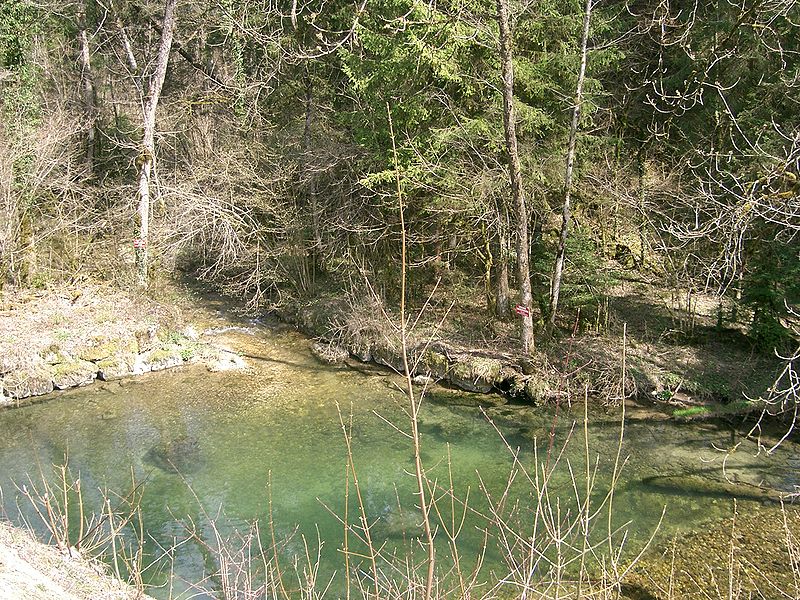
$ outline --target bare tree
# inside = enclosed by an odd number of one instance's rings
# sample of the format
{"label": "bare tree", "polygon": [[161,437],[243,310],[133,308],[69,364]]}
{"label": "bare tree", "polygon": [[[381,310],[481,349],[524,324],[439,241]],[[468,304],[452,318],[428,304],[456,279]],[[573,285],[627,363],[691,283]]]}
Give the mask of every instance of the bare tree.
{"label": "bare tree", "polygon": [[86,9],[86,2],[84,1],[81,6],[79,17],[79,30],[80,50],[79,55],[80,75],[84,109],[87,122],[86,149],[86,162],[88,173],[93,174],[96,151],[96,126],[95,122],[97,115],[95,83],[91,65],[91,60]]}
{"label": "bare tree", "polygon": [[533,320],[531,311],[532,305],[532,297],[529,267],[528,216],[522,183],[521,170],[516,136],[515,115],[513,100],[513,91],[514,81],[512,43],[507,0],[497,0],[500,55],[502,67],[503,115],[506,146],[509,166],[509,173],[515,212],[517,239],[517,252],[518,272],[522,306],[526,309],[522,323],[522,351],[526,354],[532,351],[534,347]]}
{"label": "bare tree", "polygon": [[175,14],[177,0],[166,0],[162,31],[155,69],[150,79],[147,100],[143,108],[143,135],[141,151],[139,158],[140,167],[138,181],[140,230],[139,231],[139,246],[137,250],[137,268],[140,286],[146,286],[148,275],[148,240],[151,192],[150,187],[152,171],[154,165],[155,145],[154,141],[156,113],[169,59],[176,19]]}
{"label": "bare tree", "polygon": [[581,112],[583,97],[583,89],[587,59],[588,38],[593,4],[592,0],[586,0],[583,24],[583,29],[581,47],[581,60],[577,83],[572,119],[569,136],[564,187],[564,199],[562,209],[562,221],[551,287],[549,311],[549,327],[553,327],[556,319],[564,265],[571,206],[570,208],[573,175],[577,134]]}

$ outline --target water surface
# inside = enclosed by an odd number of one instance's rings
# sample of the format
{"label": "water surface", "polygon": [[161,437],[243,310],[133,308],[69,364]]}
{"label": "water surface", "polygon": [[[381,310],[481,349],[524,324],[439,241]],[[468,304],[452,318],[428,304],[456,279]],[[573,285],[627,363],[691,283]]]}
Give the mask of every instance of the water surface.
{"label": "water surface", "polygon": [[[246,329],[229,331],[217,339],[249,356],[250,372],[210,373],[198,365],[56,394],[45,402],[0,412],[0,457],[4,510],[12,520],[32,513],[13,485],[47,473],[67,455],[72,471],[80,476],[89,509],[99,509],[100,488],[126,494],[132,477],[143,485],[142,515],[152,557],[186,538],[187,526],[211,544],[214,538],[208,520],[224,511],[218,522],[225,532],[258,519],[265,532],[271,503],[275,533],[287,562],[304,552],[304,541],[322,540],[322,573],[341,573],[342,516],[344,512],[347,452],[341,419],[351,428],[353,458],[368,518],[378,524],[373,535],[386,549],[415,546],[413,457],[409,440],[393,427],[408,431],[407,402],[391,374],[367,376],[352,369],[322,366],[308,353],[308,340],[290,331],[249,324]],[[719,476],[724,467],[729,478],[791,490],[796,481],[791,457],[797,454],[788,445],[770,459],[759,453],[754,443],[731,437],[730,431],[711,425],[679,425],[663,422],[633,421],[626,423],[621,459],[624,465],[614,498],[614,526],[626,524],[632,553],[658,525],[664,506],[668,509],[658,534],[663,539],[682,529],[732,514],[732,500],[712,494],[679,493],[642,484],[647,476],[690,472]],[[505,488],[509,473],[523,465],[533,474],[537,464],[555,465],[549,502],[574,509],[573,476],[584,489],[585,452],[581,409],[519,413],[512,408],[495,421],[504,439],[477,408],[423,403],[423,456],[429,477],[445,489],[452,475],[454,490],[476,513],[487,514],[486,493],[496,498]],[[206,579],[215,567],[201,543],[184,543],[174,552],[173,575],[155,569],[146,575],[152,583],[164,586],[150,592],[157,597],[190,597],[197,581],[212,589],[216,582]],[[617,415],[590,414],[589,458],[599,473],[592,495],[599,503],[608,489],[621,429]],[[180,475],[152,461],[151,449],[181,439],[192,441]],[[468,563],[483,547],[485,521],[472,514],[459,537],[459,548]],[[510,502],[530,507],[538,501],[522,475],[517,475]],[[483,577],[502,577],[506,568],[492,541]],[[408,516],[406,538],[396,530],[398,510]],[[349,486],[351,522],[357,510],[351,481]],[[728,452],[732,442],[741,444],[734,454]],[[338,579],[329,595],[337,597]],[[441,529],[442,555],[447,554]]]}

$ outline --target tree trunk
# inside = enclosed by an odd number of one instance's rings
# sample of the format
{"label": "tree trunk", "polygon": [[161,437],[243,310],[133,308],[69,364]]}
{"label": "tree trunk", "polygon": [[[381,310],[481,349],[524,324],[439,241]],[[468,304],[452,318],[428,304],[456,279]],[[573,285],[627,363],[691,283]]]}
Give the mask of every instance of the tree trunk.
{"label": "tree trunk", "polygon": [[500,258],[497,268],[497,274],[495,298],[495,310],[496,316],[502,319],[508,318],[510,312],[510,294],[509,281],[508,258],[505,252]]}
{"label": "tree trunk", "polygon": [[316,274],[321,264],[320,254],[322,249],[322,241],[318,200],[316,176],[311,158],[313,150],[312,145],[313,141],[312,136],[315,109],[313,91],[313,81],[310,73],[306,73],[305,80],[305,116],[303,138],[303,163],[301,167],[305,174],[309,199],[309,206],[311,219],[312,237],[311,246],[309,255],[311,263],[311,286],[315,286]]}
{"label": "tree trunk", "polygon": [[551,286],[549,324],[551,328],[554,326],[557,314],[565,257],[565,249],[570,218],[570,199],[571,195],[577,133],[581,111],[583,90],[587,58],[588,39],[592,7],[592,0],[586,0],[581,47],[581,61],[576,90],[575,101],[569,137],[566,165],[564,192],[564,200],[562,210],[562,221],[556,258]]}
{"label": "tree trunk", "polygon": [[80,28],[79,32],[80,48],[79,59],[83,106],[87,125],[86,152],[86,164],[89,175],[93,175],[96,150],[96,130],[95,121],[97,116],[96,101],[96,94],[93,75],[91,67],[89,43],[87,28],[86,6],[84,1],[79,18]]}
{"label": "tree trunk", "polygon": [[154,163],[155,147],[154,143],[156,112],[167,69],[172,42],[175,23],[175,11],[178,0],[166,0],[164,19],[155,70],[150,80],[147,100],[144,107],[143,118],[143,136],[141,153],[139,159],[140,164],[139,179],[139,217],[140,221],[139,242],[137,249],[137,268],[140,286],[146,286],[148,277],[148,245],[150,202],[150,182]]}
{"label": "tree trunk", "polygon": [[507,223],[508,224],[507,208],[503,207],[502,211],[498,208],[499,233],[498,238],[499,248],[496,272],[495,306],[494,308],[496,316],[502,319],[508,318],[510,314],[510,295],[508,262],[510,254]]}
{"label": "tree trunk", "polygon": [[505,137],[509,166],[509,174],[514,205],[517,235],[517,257],[521,303],[527,310],[527,314],[522,317],[522,353],[529,354],[534,348],[532,309],[532,298],[529,267],[528,221],[527,211],[522,181],[515,126],[515,116],[513,104],[513,92],[514,78],[512,58],[512,45],[507,0],[497,0],[498,20],[500,39],[500,56],[502,68],[503,114]]}

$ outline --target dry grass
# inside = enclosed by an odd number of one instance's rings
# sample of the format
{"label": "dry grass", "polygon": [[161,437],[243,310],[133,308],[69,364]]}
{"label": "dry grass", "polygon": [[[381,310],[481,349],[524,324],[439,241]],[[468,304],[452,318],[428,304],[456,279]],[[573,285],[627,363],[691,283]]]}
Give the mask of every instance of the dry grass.
{"label": "dry grass", "polygon": [[61,552],[55,547],[45,545],[37,541],[26,531],[11,527],[8,523],[0,522],[0,600],[95,600],[146,600],[150,598],[108,575],[106,567],[97,561]]}
{"label": "dry grass", "polygon": [[0,294],[0,372],[8,372],[16,369],[29,367],[41,360],[50,352],[70,355],[101,340],[121,340],[134,338],[136,331],[178,319],[176,309],[159,304],[145,297],[136,297],[109,286],[85,284],[79,287],[65,285],[39,291],[35,291],[6,287]]}

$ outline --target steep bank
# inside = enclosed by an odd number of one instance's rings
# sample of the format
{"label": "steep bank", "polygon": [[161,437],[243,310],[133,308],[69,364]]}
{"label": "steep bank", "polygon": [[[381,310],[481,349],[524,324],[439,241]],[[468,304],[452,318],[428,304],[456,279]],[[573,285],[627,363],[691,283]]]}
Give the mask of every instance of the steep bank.
{"label": "steep bank", "polygon": [[94,560],[63,553],[56,548],[38,542],[27,532],[0,521],[0,600],[129,600],[151,600],[149,596],[110,576],[106,566]]}

